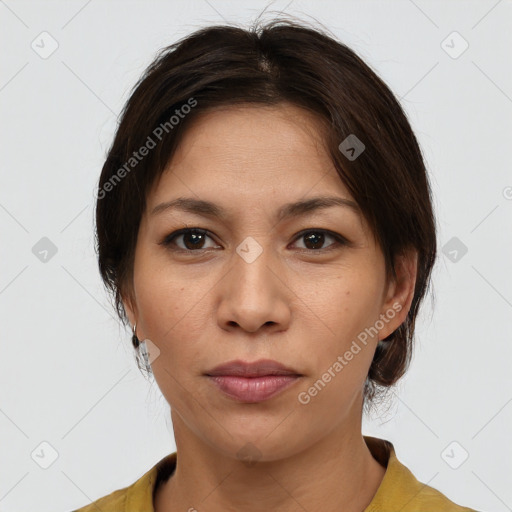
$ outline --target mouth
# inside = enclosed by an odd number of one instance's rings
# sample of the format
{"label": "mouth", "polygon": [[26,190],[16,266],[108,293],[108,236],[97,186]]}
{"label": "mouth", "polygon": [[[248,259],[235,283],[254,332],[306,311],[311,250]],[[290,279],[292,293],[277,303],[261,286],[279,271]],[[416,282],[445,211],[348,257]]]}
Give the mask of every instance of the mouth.
{"label": "mouth", "polygon": [[237,360],[216,367],[205,374],[216,387],[228,397],[239,402],[254,403],[270,399],[288,388],[304,376],[297,371],[273,360],[262,360],[251,363]]}
{"label": "mouth", "polygon": [[299,372],[276,361],[267,359],[253,362],[247,362],[240,360],[231,361],[227,363],[219,365],[206,373],[207,376],[226,376],[251,377],[255,377],[283,375],[289,375],[302,376]]}

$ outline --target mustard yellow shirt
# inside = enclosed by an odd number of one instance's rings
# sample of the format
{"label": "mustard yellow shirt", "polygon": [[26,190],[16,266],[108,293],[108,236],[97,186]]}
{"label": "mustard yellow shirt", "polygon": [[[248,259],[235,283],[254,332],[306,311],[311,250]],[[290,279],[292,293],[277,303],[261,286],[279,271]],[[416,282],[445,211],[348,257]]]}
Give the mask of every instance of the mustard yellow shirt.
{"label": "mustard yellow shirt", "polygon": [[[386,468],[385,475],[373,499],[363,512],[478,512],[473,509],[461,506],[453,502],[439,491],[418,481],[409,469],[400,462],[396,456],[393,444],[386,440],[368,436],[363,436],[374,458]],[[127,487],[115,491],[80,509],[72,512],[140,512],[154,512],[153,497],[156,489],[159,484],[166,481],[172,474],[176,465],[177,451],[164,457],[134,483]]]}

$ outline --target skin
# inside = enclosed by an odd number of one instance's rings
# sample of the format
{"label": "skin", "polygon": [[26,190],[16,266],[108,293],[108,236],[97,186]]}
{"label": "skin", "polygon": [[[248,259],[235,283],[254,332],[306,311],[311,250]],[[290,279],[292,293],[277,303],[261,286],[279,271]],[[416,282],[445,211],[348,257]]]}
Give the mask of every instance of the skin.
{"label": "skin", "polygon": [[[335,206],[278,223],[274,213],[285,203],[324,194],[353,200],[335,170],[319,138],[320,126],[313,115],[288,103],[273,107],[248,105],[218,109],[198,117],[188,129],[176,154],[149,194],[138,234],[131,286],[123,302],[132,326],[136,321],[138,338],[151,340],[161,353],[152,363],[155,380],[170,406],[178,457],[176,472],[156,493],[155,511],[159,512],[195,509],[213,511],[242,510],[246,512],[316,510],[358,512],[371,503],[386,470],[374,459],[364,441],[361,430],[364,383],[379,339],[385,338],[404,321],[412,301],[416,274],[417,253],[411,252],[397,260],[397,280],[386,281],[384,257],[363,218],[348,208]],[[285,391],[264,402],[239,403],[220,392],[203,373],[222,363],[237,359],[255,361],[264,358],[276,360],[304,375]],[[350,346],[359,333],[376,322],[397,303],[402,307],[344,368],[305,406],[298,401],[298,393],[309,389]],[[156,205],[182,196],[212,201],[229,210],[224,221],[172,209],[153,215],[149,214]],[[167,235],[186,226],[210,231],[196,247],[191,236],[178,236],[170,247],[159,244]],[[340,245],[328,235],[316,246],[297,232],[309,229],[327,229],[348,239],[349,245]],[[250,264],[235,251],[246,237],[253,237],[263,252]],[[251,466],[238,458],[236,453],[249,443],[258,449],[258,461]]]}

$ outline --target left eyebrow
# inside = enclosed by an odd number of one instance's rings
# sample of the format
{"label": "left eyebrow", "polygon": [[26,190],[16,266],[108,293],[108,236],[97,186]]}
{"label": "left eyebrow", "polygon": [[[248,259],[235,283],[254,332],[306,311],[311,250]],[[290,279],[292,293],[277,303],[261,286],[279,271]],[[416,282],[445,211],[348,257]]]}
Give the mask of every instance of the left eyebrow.
{"label": "left eyebrow", "polygon": [[[336,196],[320,196],[285,204],[276,212],[276,218],[279,222],[292,217],[299,217],[318,210],[339,206],[350,209],[358,215],[361,215],[361,211],[358,205],[352,200]],[[161,203],[153,208],[150,215],[155,215],[159,213],[173,209],[204,216],[224,220],[228,217],[227,211],[220,206],[212,202],[193,198],[180,197],[173,200]]]}

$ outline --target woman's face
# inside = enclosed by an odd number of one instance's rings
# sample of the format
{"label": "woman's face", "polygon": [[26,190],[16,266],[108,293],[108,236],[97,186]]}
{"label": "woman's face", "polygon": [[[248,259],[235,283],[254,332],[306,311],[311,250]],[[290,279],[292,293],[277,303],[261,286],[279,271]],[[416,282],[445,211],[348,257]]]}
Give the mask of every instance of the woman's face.
{"label": "woman's face", "polygon": [[[320,208],[299,208],[283,210],[284,206],[323,196],[353,201],[321,144],[316,118],[294,106],[283,104],[277,107],[246,106],[220,109],[199,117],[189,128],[172,161],[148,196],[147,208],[140,225],[135,255],[132,302],[124,301],[131,323],[137,322],[138,339],[149,339],[161,351],[151,364],[157,384],[170,405],[178,446],[180,435],[188,436],[234,458],[240,450],[252,445],[261,460],[275,460],[298,453],[338,430],[360,429],[363,386],[378,340],[386,337],[402,323],[409,307],[413,280],[409,287],[385,280],[384,258],[356,207],[337,205]],[[263,359],[275,360],[301,374],[277,395],[252,402],[227,395],[206,374],[216,366],[235,360],[251,362]],[[213,208],[197,208],[196,212],[156,206],[179,198],[213,203],[222,216],[213,215]],[[170,234],[187,227],[208,231],[204,234],[179,234],[171,240]]]}

